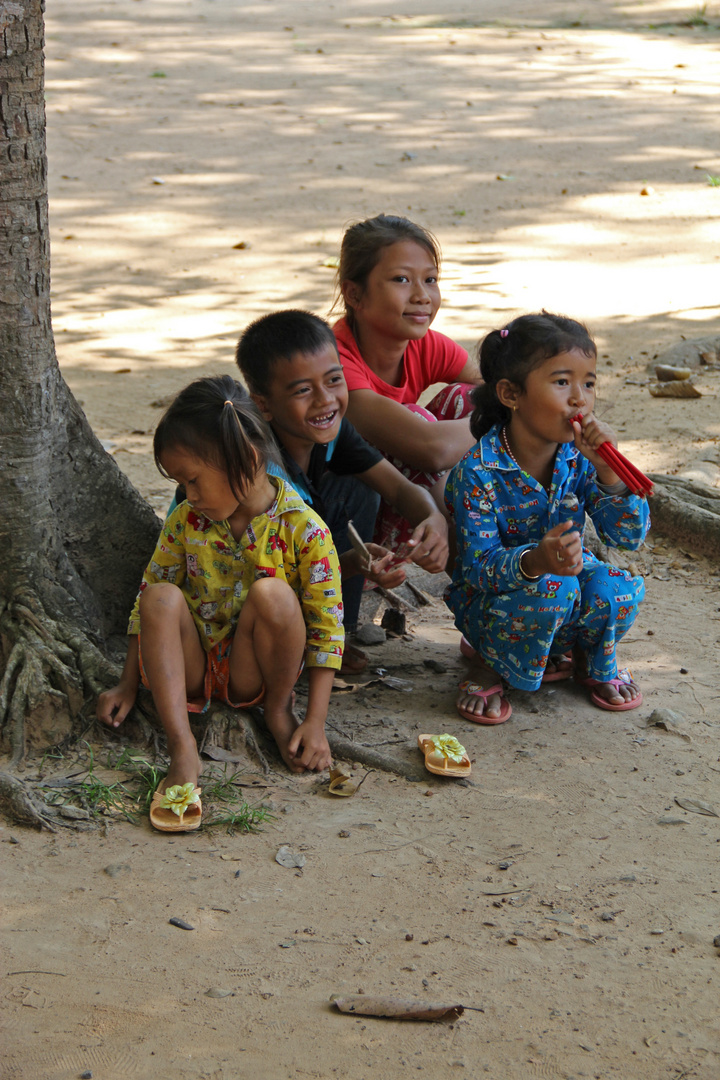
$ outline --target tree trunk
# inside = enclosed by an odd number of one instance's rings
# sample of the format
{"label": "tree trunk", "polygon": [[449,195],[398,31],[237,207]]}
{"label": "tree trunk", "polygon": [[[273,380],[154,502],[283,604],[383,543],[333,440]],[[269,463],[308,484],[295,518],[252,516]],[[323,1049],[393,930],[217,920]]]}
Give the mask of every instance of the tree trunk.
{"label": "tree trunk", "polygon": [[4,749],[10,744],[14,763],[20,760],[27,744],[55,743],[70,732],[85,703],[115,676],[102,650],[108,634],[122,633],[143,571],[160,530],[158,519],[96,439],[58,369],[51,325],[43,60],[43,0],[0,0],[0,500],[3,510],[0,520],[0,738]]}

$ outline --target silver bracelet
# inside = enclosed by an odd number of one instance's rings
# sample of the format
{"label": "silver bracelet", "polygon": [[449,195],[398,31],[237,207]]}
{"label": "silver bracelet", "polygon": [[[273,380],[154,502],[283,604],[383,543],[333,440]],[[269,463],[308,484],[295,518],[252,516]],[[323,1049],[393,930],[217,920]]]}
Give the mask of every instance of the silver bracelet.
{"label": "silver bracelet", "polygon": [[527,581],[533,583],[538,581],[543,575],[542,573],[534,576],[529,575],[523,568],[522,561],[525,554],[529,551],[534,550],[532,546],[525,547],[520,555],[518,563],[518,568],[522,577]]}

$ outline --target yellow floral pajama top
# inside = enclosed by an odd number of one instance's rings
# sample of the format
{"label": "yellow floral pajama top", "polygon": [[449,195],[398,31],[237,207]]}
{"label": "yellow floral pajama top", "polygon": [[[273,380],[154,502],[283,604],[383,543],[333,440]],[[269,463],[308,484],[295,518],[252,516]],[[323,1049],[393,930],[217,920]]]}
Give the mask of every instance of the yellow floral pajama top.
{"label": "yellow floral pajama top", "polygon": [[237,620],[251,585],[263,576],[284,578],[298,596],[307,630],[306,666],[340,669],[344,644],[343,611],[339,563],[330,531],[316,512],[307,506],[294,489],[279,477],[268,476],[278,493],[269,510],[253,519],[238,542],[234,538],[227,522],[217,522],[197,513],[187,501],[180,504],[166,520],[150,564],[146,569],[128,626],[129,636],[140,633],[139,596],[148,585],[162,581],[174,583],[183,592],[206,652],[235,631]]}

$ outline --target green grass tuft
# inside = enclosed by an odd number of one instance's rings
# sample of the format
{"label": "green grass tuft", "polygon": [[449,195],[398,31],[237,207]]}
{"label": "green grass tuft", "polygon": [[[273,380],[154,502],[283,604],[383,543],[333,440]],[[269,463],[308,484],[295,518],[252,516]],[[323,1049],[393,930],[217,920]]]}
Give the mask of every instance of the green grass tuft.
{"label": "green grass tuft", "polygon": [[263,823],[274,820],[274,816],[265,806],[252,807],[244,801],[237,809],[231,810],[218,809],[206,816],[203,820],[201,830],[214,828],[220,826],[225,826],[229,835],[233,835],[236,832],[257,832]]}
{"label": "green grass tuft", "polygon": [[[121,817],[138,826],[148,813],[154,792],[167,773],[167,769],[152,763],[143,756],[127,748],[108,758],[107,767],[125,774],[125,778],[109,784],[95,775],[95,759],[92,747],[84,742],[86,776],[60,788],[48,790],[45,795],[47,801],[54,805],[78,805],[87,810],[95,817]],[[227,763],[221,767],[212,764],[200,784],[206,809],[201,828],[226,827],[228,834],[257,831],[264,822],[274,819],[272,813],[264,806],[251,806],[243,797],[240,770],[231,770]]]}

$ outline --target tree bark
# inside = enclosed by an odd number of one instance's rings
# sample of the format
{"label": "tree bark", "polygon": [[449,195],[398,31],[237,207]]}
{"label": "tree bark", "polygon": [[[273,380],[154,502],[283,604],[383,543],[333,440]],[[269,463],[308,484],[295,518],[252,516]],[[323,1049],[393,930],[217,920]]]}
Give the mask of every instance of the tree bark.
{"label": "tree bark", "polygon": [[33,724],[23,723],[28,715],[41,720],[42,740],[69,733],[85,702],[112,678],[103,650],[107,635],[123,632],[143,570],[150,557],[159,529],[159,520],[101,446],[60,373],[56,359],[50,312],[50,264],[45,137],[42,0],[0,0],[0,500],[3,510],[0,520],[0,716],[3,744],[11,744],[15,762],[25,753],[26,732],[38,734]]}

